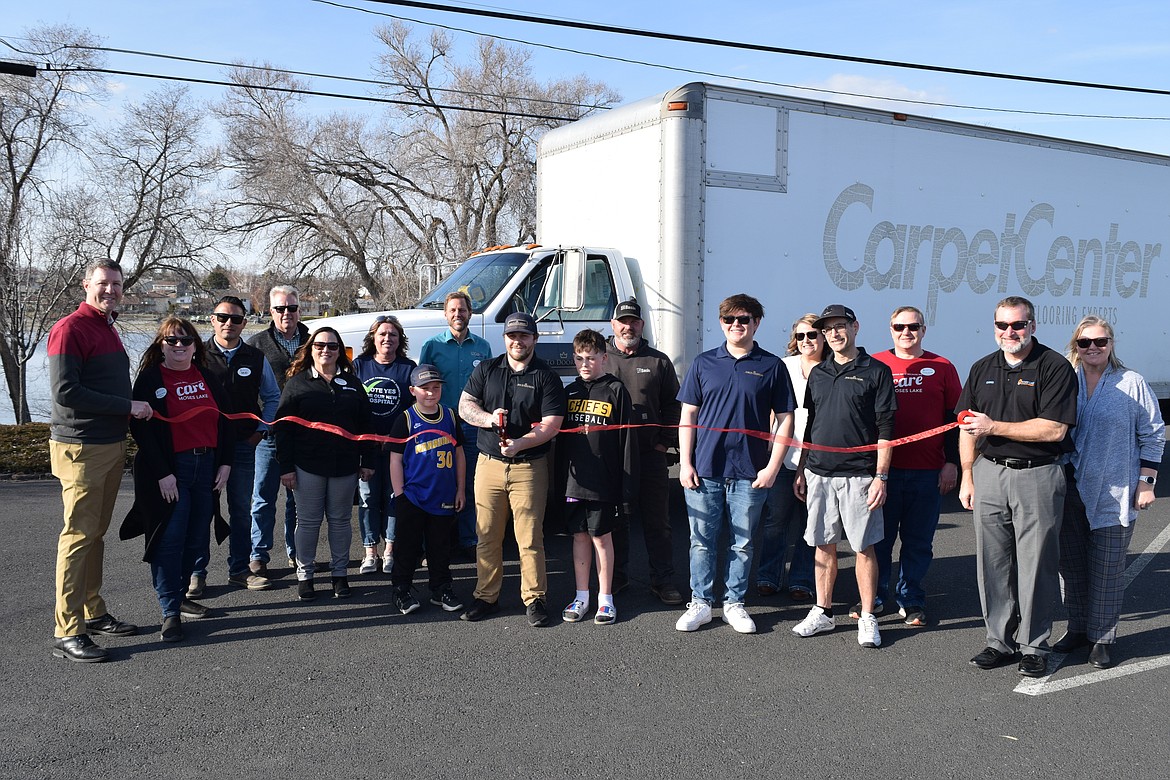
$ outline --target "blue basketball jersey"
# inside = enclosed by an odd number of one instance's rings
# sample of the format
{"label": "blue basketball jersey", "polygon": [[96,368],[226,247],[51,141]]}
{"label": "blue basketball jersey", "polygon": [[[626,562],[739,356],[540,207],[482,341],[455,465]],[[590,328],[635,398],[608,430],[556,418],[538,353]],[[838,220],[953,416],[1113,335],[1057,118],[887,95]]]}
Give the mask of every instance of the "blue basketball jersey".
{"label": "blue basketball jersey", "polygon": [[427,418],[412,405],[404,413],[408,436],[417,436],[406,443],[402,450],[405,486],[404,493],[411,502],[428,513],[435,515],[453,515],[457,486],[455,454],[462,436],[456,415],[449,409],[441,406],[435,418]]}

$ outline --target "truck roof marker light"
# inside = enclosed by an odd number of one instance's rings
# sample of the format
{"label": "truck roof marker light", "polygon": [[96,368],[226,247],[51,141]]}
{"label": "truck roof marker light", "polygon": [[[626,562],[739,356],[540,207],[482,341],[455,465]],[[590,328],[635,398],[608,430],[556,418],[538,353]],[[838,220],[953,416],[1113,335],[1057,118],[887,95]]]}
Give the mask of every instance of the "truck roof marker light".
{"label": "truck roof marker light", "polygon": [[672,101],[667,103],[667,111],[687,111],[689,107],[688,101]]}
{"label": "truck roof marker light", "polygon": [[511,248],[513,245],[496,245],[483,248],[471,253],[471,257],[477,256],[477,255],[493,251]]}
{"label": "truck roof marker light", "polygon": [[904,122],[908,120],[908,115],[901,113],[894,113],[893,118],[897,121]]}
{"label": "truck roof marker light", "polygon": [[524,246],[525,250],[530,250],[541,247],[542,246],[538,243],[531,243]]}

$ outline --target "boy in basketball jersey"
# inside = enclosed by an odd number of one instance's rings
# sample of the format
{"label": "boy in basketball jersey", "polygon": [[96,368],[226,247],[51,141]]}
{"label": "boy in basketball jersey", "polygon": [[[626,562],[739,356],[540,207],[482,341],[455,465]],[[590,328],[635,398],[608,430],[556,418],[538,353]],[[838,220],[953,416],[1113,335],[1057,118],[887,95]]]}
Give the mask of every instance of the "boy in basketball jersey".
{"label": "boy in basketball jersey", "polygon": [[464,606],[453,592],[450,563],[456,515],[464,505],[466,463],[462,445],[464,438],[462,425],[454,410],[440,405],[443,381],[440,371],[433,364],[422,364],[412,370],[409,390],[417,401],[397,419],[390,434],[392,438],[410,440],[391,444],[390,469],[397,520],[391,579],[395,592],[395,605],[403,616],[417,610],[420,604],[411,591],[415,570],[422,556],[424,540],[428,564],[431,603],[449,612],[460,611]]}

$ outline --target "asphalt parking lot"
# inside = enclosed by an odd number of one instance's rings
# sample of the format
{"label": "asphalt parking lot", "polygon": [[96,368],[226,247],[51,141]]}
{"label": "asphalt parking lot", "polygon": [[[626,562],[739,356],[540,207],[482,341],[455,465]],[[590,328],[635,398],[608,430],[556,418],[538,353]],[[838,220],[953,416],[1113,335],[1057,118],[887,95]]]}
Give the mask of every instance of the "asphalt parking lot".
{"label": "asphalt parking lot", "polygon": [[[1067,657],[1045,680],[1027,681],[1011,667],[983,673],[966,662],[984,646],[969,514],[946,502],[928,586],[932,627],[914,630],[889,613],[880,618],[884,644],[879,650],[859,648],[853,620],[840,620],[836,632],[802,640],[789,630],[807,611],[781,595],[747,602],[760,633],[740,636],[718,619],[692,635],[672,629],[679,610],[661,605],[649,592],[636,530],[630,589],[618,596],[619,621],[611,626],[559,623],[533,630],[523,617],[515,558],[510,558],[499,615],[471,625],[430,605],[408,617],[391,614],[387,575],[357,576],[360,547],[353,547],[352,599],[298,603],[292,573],[282,568],[274,590],[254,593],[226,585],[225,550],[215,550],[206,620],[184,622],[188,640],[173,646],[160,642],[158,610],[139,540],[123,543],[108,535],[104,594],[114,615],[143,627],[137,637],[100,639],[114,656],[109,664],[80,665],[50,656],[55,546],[62,508],[56,482],[0,483],[3,565],[0,569],[0,618],[8,656],[0,667],[4,729],[0,778],[285,777],[744,777],[1166,777],[1168,759],[1166,702],[1170,689],[1170,499],[1141,516],[1130,551],[1130,575],[1114,670],[1093,671],[1082,652]],[[557,612],[573,596],[569,539],[551,536],[549,550],[550,610]],[[844,610],[855,601],[851,556],[843,555],[835,603]],[[685,518],[675,495],[676,566],[685,585]],[[458,593],[469,602],[475,566],[465,562],[454,569]],[[128,478],[115,513],[115,527],[131,504]]]}

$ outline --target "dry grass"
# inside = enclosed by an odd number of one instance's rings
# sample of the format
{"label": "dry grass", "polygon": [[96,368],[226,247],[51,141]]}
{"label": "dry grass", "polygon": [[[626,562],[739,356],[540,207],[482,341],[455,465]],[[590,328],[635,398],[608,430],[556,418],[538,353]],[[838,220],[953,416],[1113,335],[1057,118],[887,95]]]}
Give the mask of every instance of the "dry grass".
{"label": "dry grass", "polygon": [[[45,423],[31,423],[23,425],[0,425],[0,475],[49,475],[51,471],[49,453],[49,425]],[[135,447],[131,439],[126,465],[129,467]]]}

